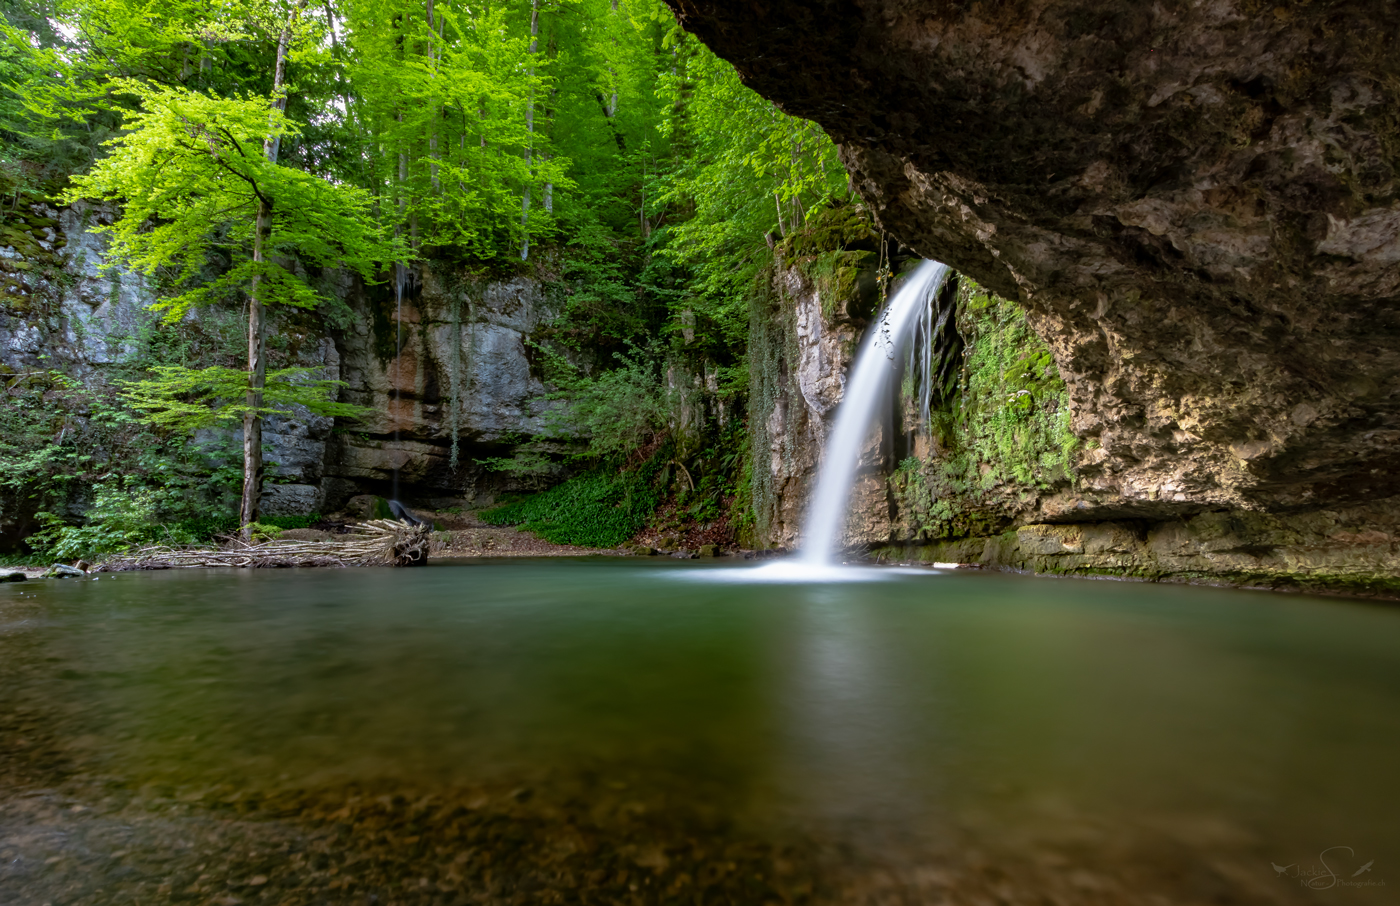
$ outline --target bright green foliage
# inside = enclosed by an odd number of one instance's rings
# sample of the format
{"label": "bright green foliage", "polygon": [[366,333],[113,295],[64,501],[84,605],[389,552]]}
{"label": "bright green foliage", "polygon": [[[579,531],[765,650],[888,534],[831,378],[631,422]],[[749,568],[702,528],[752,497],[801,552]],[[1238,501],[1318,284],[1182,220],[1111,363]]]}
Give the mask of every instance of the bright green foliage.
{"label": "bright green foliage", "polygon": [[[173,267],[173,280],[182,290],[156,303],[174,321],[194,306],[233,298],[258,278],[261,301],[312,308],[324,298],[287,265],[294,259],[318,266],[347,267],[370,279],[379,263],[401,256],[398,244],[384,236],[370,216],[371,199],[366,192],[269,161],[261,149],[265,137],[295,134],[297,129],[263,97],[217,98],[196,91],[162,88],[123,79],[113,87],[140,98],[141,110],[128,116],[129,131],[107,143],[112,151],[87,174],[76,176],[64,200],[70,202],[83,198],[124,203],[123,216],[107,230],[113,238],[112,254],[146,275]],[[255,262],[250,254],[259,202],[271,206],[272,222],[264,262]],[[231,265],[210,276],[208,266],[215,252],[231,253]]]}
{"label": "bright green foliage", "polygon": [[[852,219],[853,208],[838,203],[847,196],[846,178],[829,138],[812,124],[787,116],[741,84],[732,68],[674,27],[650,49],[636,39],[661,33],[640,27],[655,22],[670,26],[669,14],[658,11],[650,21],[624,3],[635,32],[630,38],[616,16],[593,14],[616,40],[593,44],[603,62],[592,90],[605,116],[617,147],[599,147],[595,140],[566,149],[578,161],[605,161],[618,180],[642,177],[640,210],[620,211],[616,186],[584,178],[590,168],[576,167],[580,193],[594,201],[588,213],[569,208],[560,218],[568,226],[563,272],[571,285],[563,318],[550,339],[575,349],[598,348],[617,352],[612,369],[586,377],[554,376],[560,396],[573,404],[555,417],[559,435],[589,437],[588,456],[637,449],[646,439],[664,435],[677,444],[677,458],[704,475],[693,492],[686,480],[675,485],[679,508],[703,522],[724,509],[722,502],[748,498],[731,485],[739,469],[719,465],[747,448],[747,441],[722,424],[682,424],[681,414],[706,411],[689,381],[697,374],[713,373],[721,395],[741,411],[750,379],[745,350],[750,320],[749,297],[764,280],[774,243],[795,232],[817,211],[827,215],[833,200]],[[561,102],[556,139],[596,135],[585,116],[573,121],[566,112],[587,109]],[[578,89],[575,71],[561,63],[558,73],[561,98]],[[628,85],[655,85],[655,102],[628,92]],[[643,229],[641,247],[627,237],[627,215]],[[540,471],[549,458],[530,450],[525,464]],[[733,522],[751,521],[744,503]],[[659,379],[666,372],[678,376],[674,386]],[[656,319],[657,313],[669,315],[664,327]],[[646,342],[660,334],[668,343]]]}
{"label": "bright green foliage", "polygon": [[241,421],[245,413],[253,410],[263,417],[275,414],[292,414],[292,406],[302,406],[314,414],[329,417],[359,417],[371,410],[335,401],[336,394],[345,382],[312,378],[315,368],[287,368],[268,372],[262,395],[263,405],[251,410],[244,398],[247,385],[246,371],[217,366],[193,370],[176,366],[155,366],[151,370],[155,377],[127,383],[121,395],[131,408],[143,414],[148,422],[159,427],[188,433],[204,428]]}
{"label": "bright green foliage", "polygon": [[642,465],[629,469],[618,459],[607,460],[597,468],[536,495],[482,512],[479,517],[489,525],[519,525],[551,542],[597,548],[610,548],[622,544],[643,528],[662,499],[661,474],[670,457],[671,450],[664,446]]}
{"label": "bright green foliage", "polygon": [[[102,152],[102,144],[120,132],[133,98],[113,91],[113,80],[133,78],[147,84],[201,91],[214,96],[266,95],[272,86],[270,58],[293,3],[289,0],[122,0],[8,0],[4,7],[8,55],[19,55],[18,76],[8,81],[21,108],[6,144],[37,183],[61,180],[88,167]],[[306,18],[298,41],[315,46],[316,28]]]}
{"label": "bright green foliage", "polygon": [[[218,98],[197,92],[119,80],[113,86],[140,99],[140,111],[128,115],[130,130],[109,143],[112,151],[87,174],[76,176],[64,200],[84,198],[125,203],[122,217],[105,230],[113,235],[112,254],[141,273],[163,276],[178,289],[152,306],[176,321],[193,306],[234,299],[256,283],[260,301],[312,308],[325,298],[304,280],[293,262],[351,268],[370,280],[378,263],[399,256],[400,245],[384,236],[369,215],[369,194],[268,160],[261,145],[297,131],[264,97]],[[221,421],[241,419],[250,409],[241,396],[248,386],[248,373],[215,366],[196,370],[171,366],[155,369],[154,376],[132,384],[124,396],[155,425],[189,431]],[[288,411],[285,406],[297,403],[324,415],[355,415],[357,409],[325,401],[331,382],[299,380],[305,371],[273,373],[260,415]],[[251,253],[260,204],[272,212],[261,262]],[[230,255],[230,265],[211,274],[208,266],[216,253]]]}
{"label": "bright green foliage", "polygon": [[[69,70],[64,38],[55,28],[51,10],[32,0],[0,0],[0,186],[6,193],[39,195],[50,181],[80,167],[91,159],[92,124],[80,134],[71,123],[61,124],[56,116],[44,116],[43,105],[56,88],[55,72]],[[104,139],[108,135],[99,122],[97,131]]]}
{"label": "bright green foliage", "polygon": [[0,515],[23,526],[39,513],[62,509],[65,505],[91,503],[92,488],[119,484],[134,496],[148,492],[156,507],[155,522],[170,522],[230,510],[239,475],[235,451],[214,445],[198,446],[151,427],[102,387],[88,387],[60,373],[47,371],[5,378],[0,395]]}
{"label": "bright green foliage", "polygon": [[[34,191],[38,186],[39,168],[34,160],[42,145],[29,135],[29,116],[24,106],[23,87],[42,78],[42,52],[34,43],[42,45],[53,42],[56,38],[46,19],[24,6],[5,0],[0,5],[5,16],[0,21],[0,189],[8,196],[24,190]],[[23,30],[12,25],[12,21],[23,25]]]}
{"label": "bright green foliage", "polygon": [[[548,59],[530,52],[530,38],[509,6],[468,7],[395,0],[353,0],[344,4],[347,87],[353,94],[353,122],[370,141],[360,178],[395,211],[395,218],[417,247],[483,261],[518,250],[523,239],[522,193],[527,185],[538,199],[547,183],[568,187],[568,158],[553,154],[547,136],[527,130],[526,105],[549,94]],[[552,233],[552,214],[535,210],[528,228],[536,236]]]}
{"label": "bright green foliage", "polygon": [[[298,319],[334,319],[318,280],[325,269],[348,268],[371,280],[391,263],[443,262],[475,277],[527,271],[556,288],[559,319],[538,340],[584,366],[557,381],[560,434],[588,438],[586,458],[611,458],[671,437],[687,508],[708,519],[733,490],[724,460],[747,443],[733,428],[744,418],[748,297],[779,242],[848,194],[832,142],[815,126],[785,115],[742,85],[731,68],[681,31],[662,0],[504,0],[469,6],[438,0],[335,0],[319,5],[290,0],[56,0],[0,0],[7,24],[0,73],[13,90],[0,90],[0,168],[34,200],[75,176],[63,199],[95,198],[122,215],[110,229],[116,253],[154,280],[166,316],[178,320],[192,307],[226,303],[199,316],[237,312],[256,277],[259,299],[299,307]],[[148,431],[169,454],[165,432],[240,417],[242,341],[121,368],[131,432]],[[262,414],[300,403],[321,414],[348,415],[327,401],[335,387],[289,370],[272,371]],[[269,110],[278,35],[293,21],[284,113]],[[250,255],[259,201],[270,202],[273,221],[264,262]],[[50,414],[41,414],[26,456],[55,456]],[[570,451],[555,437],[534,464],[556,469]],[[281,143],[276,165],[261,153],[269,134]],[[82,480],[117,483],[125,464]]]}
{"label": "bright green foliage", "polygon": [[694,272],[694,303],[735,342],[747,327],[745,297],[751,281],[769,260],[766,235],[773,241],[798,231],[810,213],[832,199],[844,199],[848,193],[846,173],[837,159],[835,145],[816,124],[787,115],[741,83],[736,71],[693,38],[679,35],[676,42],[678,68],[665,84],[666,96],[674,102],[665,126],[673,142],[686,150],[657,181],[659,202],[692,211],[674,227],[669,254]]}

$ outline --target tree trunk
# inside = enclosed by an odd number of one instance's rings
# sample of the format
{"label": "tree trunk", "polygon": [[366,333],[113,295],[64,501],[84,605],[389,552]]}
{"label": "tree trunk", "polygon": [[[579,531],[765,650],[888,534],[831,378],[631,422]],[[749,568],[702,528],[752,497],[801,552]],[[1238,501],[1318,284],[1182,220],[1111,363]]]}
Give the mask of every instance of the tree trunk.
{"label": "tree trunk", "polygon": [[[553,182],[546,182],[543,189],[543,203],[544,209],[548,214],[553,212]],[[549,155],[541,154],[541,159],[546,162],[549,158]]]}
{"label": "tree trunk", "polygon": [[[263,470],[262,451],[262,420],[258,410],[262,408],[266,374],[266,326],[265,307],[259,296],[260,276],[255,272],[249,288],[248,385],[245,400],[247,408],[244,417],[244,471],[240,515],[243,539],[251,540],[251,526],[259,517]],[[287,99],[283,93],[287,53],[292,36],[292,29],[304,3],[294,8],[291,18],[280,34],[275,63],[272,108],[277,111],[285,111]],[[256,266],[264,262],[266,241],[272,227],[272,210],[269,200],[260,197],[253,244],[253,260]],[[280,150],[280,134],[269,132],[264,142],[264,155],[269,162],[275,164]]]}
{"label": "tree trunk", "polygon": [[[441,109],[434,98],[429,138],[430,182],[434,195],[440,195],[441,191],[439,172],[439,150],[438,127],[441,116]],[[426,0],[426,17],[430,35],[427,55],[434,81],[437,75],[437,52],[436,43],[438,39],[436,19],[433,0]]]}
{"label": "tree trunk", "polygon": [[[266,329],[265,308],[258,295],[260,277],[255,275],[249,293],[248,360],[249,386],[246,396],[247,411],[244,416],[244,470],[240,519],[244,540],[251,540],[250,524],[258,521],[263,473],[262,450],[262,420],[258,410],[262,407],[266,373]],[[271,209],[265,202],[259,204],[254,238],[253,261],[260,264],[264,259],[264,241],[271,228]]]}
{"label": "tree trunk", "polygon": [[[527,140],[524,157],[526,166],[525,171],[525,182],[522,199],[522,247],[521,256],[522,260],[528,260],[529,244],[528,224],[531,195],[530,183],[532,156],[532,144],[534,129],[534,104],[533,87],[531,87],[526,107]],[[539,7],[538,0],[531,0],[531,41],[529,53],[533,55],[538,52],[538,39]],[[532,80],[535,71],[533,65],[529,69],[529,75]]]}
{"label": "tree trunk", "polygon": [[[555,106],[558,93],[558,89],[556,85],[550,91],[545,113],[546,125],[546,136],[552,147],[554,135]],[[554,187],[552,182],[546,182],[543,188],[543,208],[548,213],[553,214],[553,195]],[[552,27],[548,44],[548,56],[551,61],[557,57],[557,41]],[[539,157],[541,161],[547,162],[552,156],[546,153],[541,153]]]}

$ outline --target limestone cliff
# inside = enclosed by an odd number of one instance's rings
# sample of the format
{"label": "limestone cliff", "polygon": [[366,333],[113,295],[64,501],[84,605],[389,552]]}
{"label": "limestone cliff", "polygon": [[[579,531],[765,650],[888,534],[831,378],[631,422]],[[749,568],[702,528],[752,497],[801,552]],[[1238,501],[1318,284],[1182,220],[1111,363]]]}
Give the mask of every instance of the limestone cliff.
{"label": "limestone cliff", "polygon": [[[557,285],[535,277],[465,278],[440,265],[411,275],[401,305],[392,285],[367,286],[336,272],[319,276],[322,289],[349,309],[340,326],[314,314],[285,308],[271,312],[269,348],[275,367],[311,366],[320,377],[345,381],[344,399],[375,410],[365,421],[342,424],[303,411],[267,419],[264,434],[267,469],[263,508],[270,516],[330,512],[354,494],[396,492],[408,499],[472,499],[513,485],[477,464],[478,457],[509,455],[515,444],[538,433],[550,402],[527,348],[528,336],[553,319]],[[11,389],[30,377],[73,380],[97,394],[115,392],[114,379],[134,377],[133,365],[148,350],[158,287],[107,260],[105,236],[95,230],[107,214],[81,205],[61,210],[37,203],[0,227],[0,375]],[[239,314],[207,310],[191,313],[178,329],[188,364],[237,364],[243,342]],[[32,430],[53,435],[51,448],[66,447],[104,461],[115,455],[81,403],[72,412],[51,392]],[[0,495],[0,546],[12,546],[35,528],[33,494]],[[195,443],[232,453],[240,442],[235,429],[201,432]],[[89,501],[84,487],[77,485],[59,507],[67,518],[79,518]]]}
{"label": "limestone cliff", "polygon": [[[749,425],[753,447],[752,474],[756,528],[754,541],[762,546],[797,548],[808,495],[821,460],[827,430],[843,392],[845,376],[866,321],[847,307],[850,280],[844,293],[841,281],[813,278],[813,257],[779,255],[752,300],[749,347],[750,365]],[[883,494],[884,475],[889,465],[880,448],[881,432],[876,432],[862,458],[862,473],[851,502],[854,511],[848,543],[872,543],[887,540],[889,533],[888,507]],[[826,257],[838,259],[832,273],[868,266],[869,253],[826,251]]]}
{"label": "limestone cliff", "polygon": [[1025,306],[1032,326],[1049,345],[1073,405],[1080,483],[1051,520],[1162,519],[1217,509],[1282,512],[1344,506],[1400,493],[1400,136],[1395,119],[1400,68],[1393,4],[1376,0],[1328,3],[1131,3],[1114,0],[1021,0],[1009,3],[949,3],[936,0],[669,1],[685,26],[738,68],[745,81],[792,113],[817,120],[839,142],[854,184],[883,226],[920,254],[942,260]]}
{"label": "limestone cliff", "polygon": [[484,279],[458,276],[448,267],[438,265],[414,273],[400,299],[391,286],[348,286],[343,293],[355,315],[351,326],[337,335],[347,400],[375,410],[360,426],[336,436],[327,464],[329,507],[366,490],[388,495],[397,480],[402,497],[471,499],[504,486],[502,477],[485,471],[477,459],[509,454],[515,445],[545,430],[544,415],[552,405],[526,345],[532,334],[555,318],[554,286],[536,278]]}
{"label": "limestone cliff", "polygon": [[[874,417],[863,451],[845,540],[848,546],[882,549],[999,532],[1012,526],[1038,523],[1063,512],[1066,499],[1075,500],[1079,478],[1073,467],[1080,442],[1068,430],[1070,410],[1066,390],[1046,347],[1030,332],[1020,308],[965,279],[955,282],[935,304],[951,309],[950,343],[943,349],[951,379],[934,394],[927,419],[907,368],[899,399]],[[803,515],[852,360],[873,308],[861,298],[858,276],[875,274],[875,254],[842,249],[814,254],[778,254],[765,292],[756,299],[750,344],[752,420],[757,541],[790,549],[799,545]],[[897,293],[903,280],[896,276],[889,290]]]}

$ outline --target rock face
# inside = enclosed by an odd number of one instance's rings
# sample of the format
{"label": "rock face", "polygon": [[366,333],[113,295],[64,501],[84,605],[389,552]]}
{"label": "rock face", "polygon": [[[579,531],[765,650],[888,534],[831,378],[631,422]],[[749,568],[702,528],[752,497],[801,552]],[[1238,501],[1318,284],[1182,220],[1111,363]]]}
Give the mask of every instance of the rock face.
{"label": "rock face", "polygon": [[355,316],[352,325],[337,338],[346,400],[375,410],[355,430],[336,434],[326,464],[328,508],[365,490],[392,495],[397,482],[399,497],[473,499],[503,486],[504,477],[485,471],[477,459],[508,454],[515,444],[544,430],[546,412],[554,405],[532,363],[526,343],[533,332],[556,317],[548,283],[527,276],[497,281],[458,277],[447,271],[428,268],[412,277],[400,298],[393,287],[348,286],[343,293]]}
{"label": "rock face", "polygon": [[939,0],[732,0],[668,0],[687,28],[736,65],[747,83],[791,113],[815,119],[839,142],[854,184],[884,227],[922,255],[940,259],[1027,307],[1033,328],[1048,342],[1073,402],[1074,431],[1085,443],[1077,463],[1082,501],[1065,519],[1168,518],[1213,509],[1303,511],[1391,496],[1400,491],[1400,137],[1394,114],[1400,99],[1400,45],[1393,40],[1394,6],[1384,1],[1261,4],[1248,0],[1147,3],[1100,0],[1020,0],[1010,3],[950,3]]}
{"label": "rock face", "polygon": [[[847,318],[829,319],[823,316],[821,293],[815,282],[798,265],[779,259],[772,273],[768,293],[751,316],[750,355],[751,378],[750,429],[753,433],[756,540],[759,545],[790,549],[798,546],[808,497],[819,467],[827,431],[844,390],[844,379],[864,323]],[[847,541],[882,541],[888,539],[888,517],[880,527],[877,508],[873,525],[860,504],[871,481],[883,487],[884,464],[868,449],[863,459],[863,477],[852,504],[862,515],[851,520],[857,537]]]}
{"label": "rock face", "polygon": [[[824,251],[825,262],[816,267],[817,256],[779,255],[770,274],[769,286],[751,315],[750,354],[750,429],[753,433],[753,490],[756,522],[754,542],[761,546],[792,549],[799,545],[807,506],[837,407],[844,394],[846,378],[873,306],[861,291],[861,277],[874,275],[875,253],[837,249]],[[896,532],[892,499],[887,478],[898,456],[910,452],[904,436],[898,434],[893,416],[875,419],[864,448],[850,502],[851,513],[844,540],[847,546],[864,547],[888,542]]]}
{"label": "rock face", "polygon": [[141,275],[107,265],[105,240],[91,229],[104,219],[104,213],[80,204],[58,211],[46,205],[30,205],[24,221],[0,234],[0,285],[0,365],[15,373],[42,367],[62,368],[75,376],[88,375],[101,366],[111,364],[129,352],[131,340],[151,316],[145,309],[155,298]]}
{"label": "rock face", "polygon": [[[945,340],[929,363],[948,376],[930,396],[927,416],[922,410],[922,390],[907,365],[901,368],[898,397],[874,417],[862,452],[845,539],[847,547],[876,548],[998,533],[1015,525],[1040,523],[1086,508],[1072,461],[1080,443],[1068,431],[1070,402],[1047,348],[1029,329],[1021,308],[965,281],[954,281],[933,304],[947,315]],[[789,549],[799,545],[810,494],[856,349],[869,323],[859,277],[874,272],[874,253],[838,249],[800,255],[780,248],[767,297],[753,313],[750,345],[751,409],[756,543]],[[898,293],[903,275],[891,282],[890,293]],[[825,278],[844,273],[856,279]]]}
{"label": "rock face", "polygon": [[[278,367],[291,365],[316,368],[316,377],[345,381],[343,399],[374,410],[364,421],[341,425],[303,410],[268,418],[264,427],[266,474],[262,511],[271,516],[330,512],[364,491],[410,499],[473,500],[513,486],[510,480],[477,464],[480,457],[509,456],[515,444],[541,432],[551,402],[526,348],[529,335],[554,318],[555,285],[533,277],[502,279],[459,278],[441,266],[410,275],[400,304],[393,286],[366,286],[344,275],[326,274],[324,289],[351,309],[346,328],[333,329],[289,310],[270,311],[270,339]],[[0,226],[0,376],[56,371],[94,388],[106,388],[109,374],[137,353],[139,336],[158,317],[147,309],[156,297],[144,279],[109,262],[105,237],[93,230],[107,214],[81,205],[61,210],[37,204]],[[216,313],[194,312],[189,323],[228,349],[241,350],[243,329],[234,314],[226,325]],[[31,514],[0,500],[0,544],[14,545],[33,528]],[[195,443],[233,451],[242,444],[238,429],[200,431]],[[81,516],[85,498],[78,494],[68,515]]]}

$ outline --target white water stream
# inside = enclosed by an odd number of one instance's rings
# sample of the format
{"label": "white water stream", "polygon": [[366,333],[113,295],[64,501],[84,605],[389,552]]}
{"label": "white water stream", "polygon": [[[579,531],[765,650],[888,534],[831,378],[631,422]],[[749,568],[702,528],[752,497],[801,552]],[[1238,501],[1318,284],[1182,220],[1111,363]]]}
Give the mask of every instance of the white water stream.
{"label": "white water stream", "polygon": [[891,300],[868,331],[857,354],[829,437],[802,535],[801,559],[807,566],[830,566],[841,544],[848,516],[848,504],[863,447],[881,405],[897,390],[901,354],[931,302],[949,277],[950,267],[935,261],[923,261]]}

